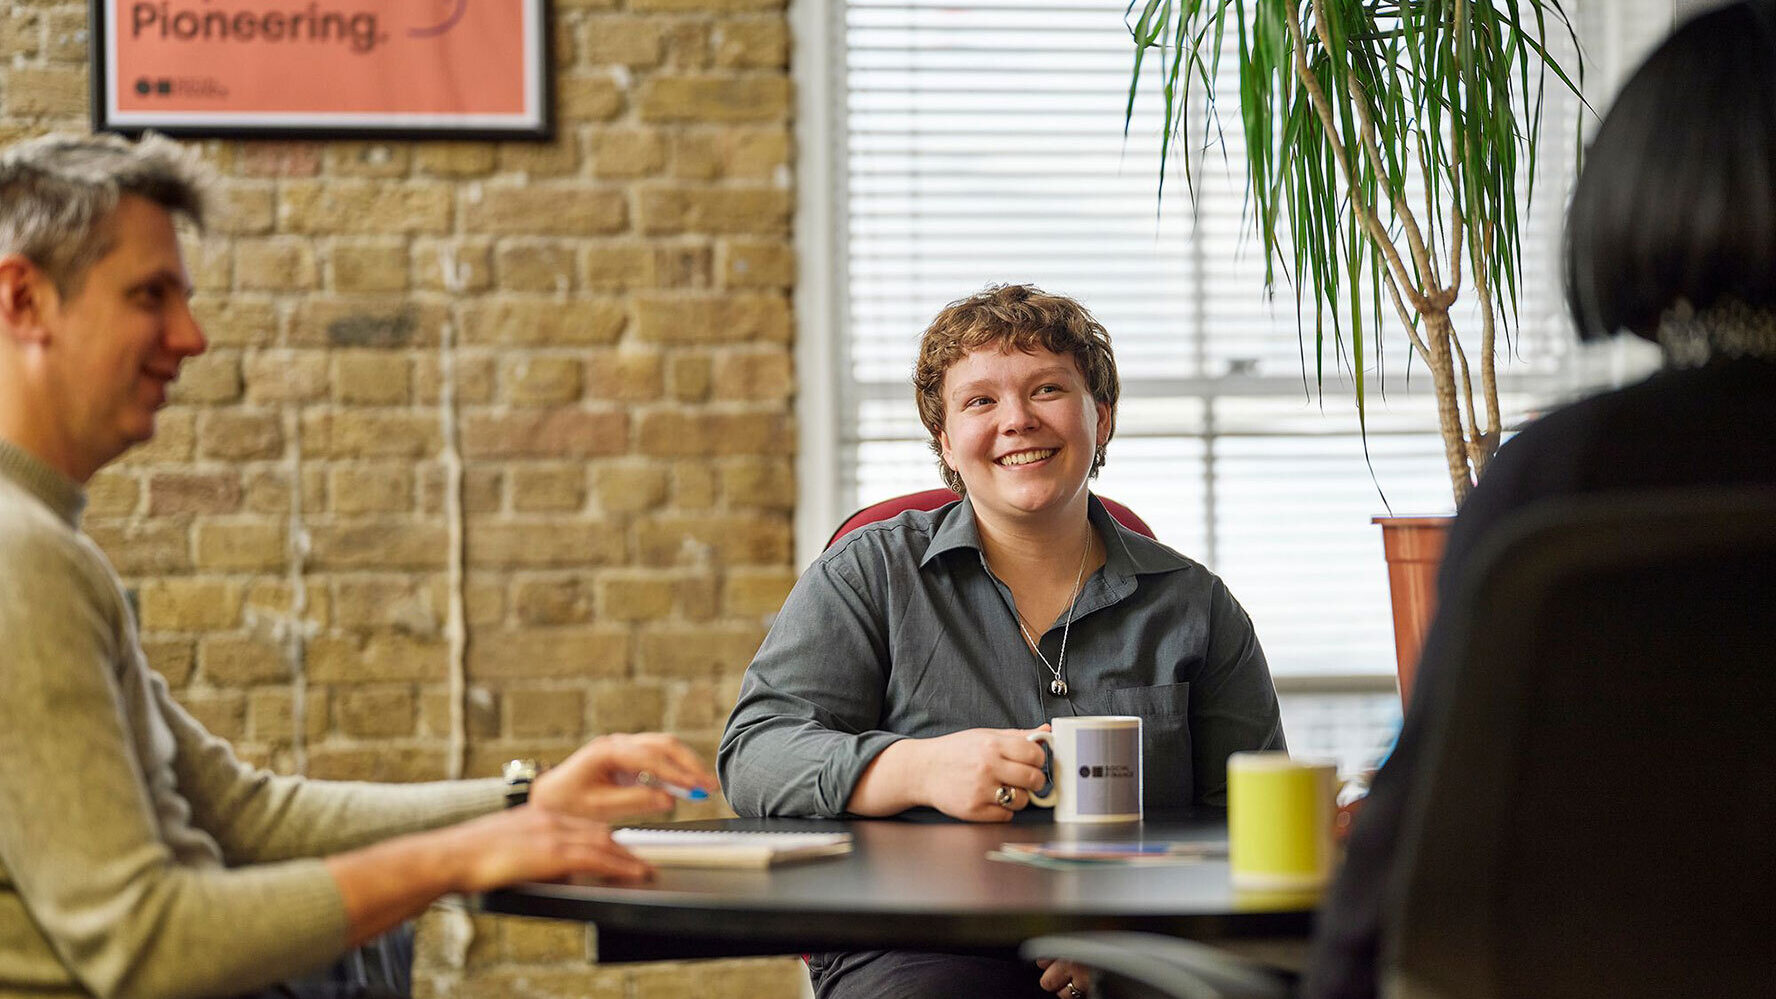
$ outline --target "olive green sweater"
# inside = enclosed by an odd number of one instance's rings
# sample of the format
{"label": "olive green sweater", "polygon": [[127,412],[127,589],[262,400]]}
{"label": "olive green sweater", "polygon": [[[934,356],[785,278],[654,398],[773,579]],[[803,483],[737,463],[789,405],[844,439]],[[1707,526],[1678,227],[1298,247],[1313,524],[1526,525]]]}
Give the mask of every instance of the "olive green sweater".
{"label": "olive green sweater", "polygon": [[308,781],[249,768],[174,701],[163,679],[146,665],[123,588],[104,555],[78,527],[85,498],[79,486],[12,444],[0,440],[0,996],[227,996],[257,989],[332,960],[346,948],[347,926],[341,896],[320,858],[402,833],[444,825],[499,808],[504,788],[498,780],[410,785]]}

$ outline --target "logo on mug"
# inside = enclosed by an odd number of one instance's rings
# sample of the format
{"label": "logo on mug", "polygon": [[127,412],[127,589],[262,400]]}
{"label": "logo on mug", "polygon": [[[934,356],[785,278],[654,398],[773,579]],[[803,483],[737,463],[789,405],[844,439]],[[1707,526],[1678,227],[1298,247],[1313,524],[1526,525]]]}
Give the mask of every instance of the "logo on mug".
{"label": "logo on mug", "polygon": [[1140,820],[1142,811],[1141,756],[1141,718],[1134,716],[1078,716],[1053,719],[1051,730],[1029,733],[1028,740],[1043,744],[1052,760],[1053,785],[1047,794],[1031,793],[1030,801],[1037,806],[1056,808],[1055,819],[1059,822],[1120,822]]}
{"label": "logo on mug", "polygon": [[1081,765],[1078,769],[1078,774],[1082,779],[1111,777],[1112,778],[1132,778],[1136,775],[1132,766],[1111,764],[1107,766],[1103,765]]}

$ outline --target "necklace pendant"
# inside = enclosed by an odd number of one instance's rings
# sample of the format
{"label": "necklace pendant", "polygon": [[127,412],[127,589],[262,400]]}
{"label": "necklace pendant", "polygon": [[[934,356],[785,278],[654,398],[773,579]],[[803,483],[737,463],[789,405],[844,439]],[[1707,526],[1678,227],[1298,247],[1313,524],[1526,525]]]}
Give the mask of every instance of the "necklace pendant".
{"label": "necklace pendant", "polygon": [[1063,679],[1057,678],[1052,681],[1050,686],[1051,692],[1054,696],[1061,697],[1067,697],[1070,689]]}

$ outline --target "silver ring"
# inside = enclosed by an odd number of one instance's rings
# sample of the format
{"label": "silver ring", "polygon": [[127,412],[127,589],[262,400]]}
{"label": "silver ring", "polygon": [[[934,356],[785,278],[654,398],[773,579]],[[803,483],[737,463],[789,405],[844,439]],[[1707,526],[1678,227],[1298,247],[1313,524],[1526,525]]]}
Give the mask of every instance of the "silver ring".
{"label": "silver ring", "polygon": [[995,803],[1010,810],[1014,800],[1015,792],[1011,787],[1002,784],[997,789],[994,796]]}
{"label": "silver ring", "polygon": [[1086,993],[1073,983],[1069,982],[1067,986],[1068,999],[1084,999]]}

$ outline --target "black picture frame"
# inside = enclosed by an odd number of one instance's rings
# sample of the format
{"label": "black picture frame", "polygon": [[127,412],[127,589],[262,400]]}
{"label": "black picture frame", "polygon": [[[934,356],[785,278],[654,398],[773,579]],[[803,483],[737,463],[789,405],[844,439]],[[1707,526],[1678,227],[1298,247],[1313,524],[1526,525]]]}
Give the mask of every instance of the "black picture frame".
{"label": "black picture frame", "polygon": [[[504,115],[372,113],[260,111],[231,108],[210,113],[185,111],[163,114],[117,107],[113,69],[122,40],[109,10],[129,8],[133,17],[165,18],[168,25],[183,11],[201,20],[180,24],[201,24],[204,14],[255,16],[253,11],[270,5],[241,0],[247,7],[219,8],[209,0],[89,0],[91,117],[94,130],[134,136],[146,131],[187,138],[474,140],[550,141],[555,137],[552,4],[545,0],[493,0],[518,5],[526,13],[521,64],[526,105],[520,114]],[[382,0],[288,0],[286,19],[325,18],[337,13],[374,16]],[[464,13],[469,0],[454,0],[456,8],[442,23],[423,30],[439,34]],[[169,86],[173,81],[162,78],[157,84],[143,77],[133,85]],[[258,14],[262,22],[278,10]]]}

